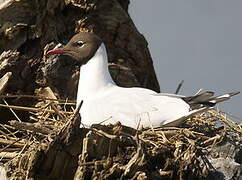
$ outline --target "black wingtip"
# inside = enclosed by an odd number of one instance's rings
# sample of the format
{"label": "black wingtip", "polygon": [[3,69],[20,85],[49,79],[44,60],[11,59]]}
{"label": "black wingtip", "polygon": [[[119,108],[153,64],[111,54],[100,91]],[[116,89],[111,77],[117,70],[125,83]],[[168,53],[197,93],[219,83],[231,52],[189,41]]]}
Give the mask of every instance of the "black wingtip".
{"label": "black wingtip", "polygon": [[235,91],[237,92],[227,93],[231,96],[234,96],[240,94],[240,91]]}

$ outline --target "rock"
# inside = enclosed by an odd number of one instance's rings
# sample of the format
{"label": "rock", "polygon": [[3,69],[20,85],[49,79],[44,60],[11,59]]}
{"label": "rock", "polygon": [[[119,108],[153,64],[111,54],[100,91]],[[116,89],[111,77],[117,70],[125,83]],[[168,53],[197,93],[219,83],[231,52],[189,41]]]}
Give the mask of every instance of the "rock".
{"label": "rock", "polygon": [[240,148],[235,146],[229,142],[226,143],[226,144],[219,146],[213,148],[210,155],[208,157],[209,162],[210,162],[214,169],[214,171],[209,172],[207,179],[216,180],[225,179],[223,180],[238,179],[242,173],[242,164],[238,164],[240,163],[236,162],[236,158],[241,150]]}

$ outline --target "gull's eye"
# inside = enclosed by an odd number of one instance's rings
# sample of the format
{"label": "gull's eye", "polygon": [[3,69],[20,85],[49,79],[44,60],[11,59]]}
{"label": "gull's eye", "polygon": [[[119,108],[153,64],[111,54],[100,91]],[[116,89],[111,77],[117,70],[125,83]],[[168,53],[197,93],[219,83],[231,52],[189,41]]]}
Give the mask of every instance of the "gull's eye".
{"label": "gull's eye", "polygon": [[83,41],[78,41],[74,44],[81,47],[82,46],[85,44]]}

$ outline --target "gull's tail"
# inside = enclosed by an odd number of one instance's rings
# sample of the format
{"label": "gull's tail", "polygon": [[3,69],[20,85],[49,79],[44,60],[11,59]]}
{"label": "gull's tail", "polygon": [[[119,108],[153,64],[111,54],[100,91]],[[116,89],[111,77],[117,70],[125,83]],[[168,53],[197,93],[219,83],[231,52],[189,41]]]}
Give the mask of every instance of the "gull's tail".
{"label": "gull's tail", "polygon": [[230,99],[231,97],[240,93],[239,91],[235,92],[229,93],[222,95],[214,97],[213,98],[214,92],[208,91],[204,91],[206,92],[200,92],[192,96],[182,97],[182,99],[190,105],[191,109],[196,109],[204,107],[212,107],[216,105],[216,104]]}
{"label": "gull's tail", "polygon": [[214,94],[215,93],[210,91],[206,91],[204,92],[199,92],[192,96],[184,96],[176,95],[166,94],[166,96],[175,97],[183,99],[184,101],[190,105],[191,109],[191,111],[186,114],[186,115],[179,118],[166,124],[162,125],[162,127],[178,126],[179,125],[187,119],[199,113],[205,112],[206,111],[210,109],[218,103],[225,101],[229,99],[233,96],[238,94],[241,92],[235,92],[229,93],[215,97],[213,96]]}

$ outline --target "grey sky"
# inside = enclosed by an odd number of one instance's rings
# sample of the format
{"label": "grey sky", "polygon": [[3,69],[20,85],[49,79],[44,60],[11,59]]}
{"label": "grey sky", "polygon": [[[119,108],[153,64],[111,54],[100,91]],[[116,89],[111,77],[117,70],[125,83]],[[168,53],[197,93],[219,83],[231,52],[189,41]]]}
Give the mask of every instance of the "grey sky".
{"label": "grey sky", "polygon": [[[242,91],[242,25],[241,21],[242,17],[242,1],[238,0],[168,0],[131,0],[129,12],[138,29],[146,38],[149,44],[149,48],[154,62],[156,73],[160,83],[161,91],[166,92],[174,92],[178,84],[181,80],[185,81],[179,94],[189,95],[194,93],[201,88],[214,91],[218,94],[234,91]],[[220,109],[238,116],[242,117],[242,96],[241,94],[228,101],[219,105]]]}

